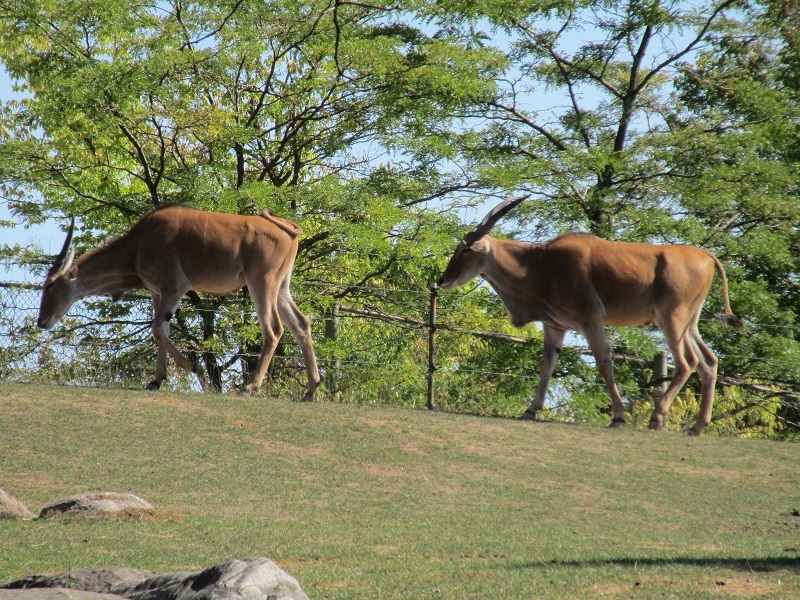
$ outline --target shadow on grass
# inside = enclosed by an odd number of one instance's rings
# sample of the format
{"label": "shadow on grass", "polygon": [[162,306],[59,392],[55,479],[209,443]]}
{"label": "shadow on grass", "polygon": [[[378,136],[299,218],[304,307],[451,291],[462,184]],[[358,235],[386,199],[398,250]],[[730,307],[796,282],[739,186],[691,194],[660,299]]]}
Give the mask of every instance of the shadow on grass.
{"label": "shadow on grass", "polygon": [[554,560],[547,562],[531,562],[515,565],[508,568],[527,569],[546,567],[590,568],[594,567],[603,568],[614,566],[636,568],[646,567],[673,566],[688,566],[706,568],[716,568],[747,572],[762,573],[789,570],[800,575],[800,556],[787,556],[752,558],[694,557],[649,558],[638,559],[629,558],[577,561],[566,561]]}

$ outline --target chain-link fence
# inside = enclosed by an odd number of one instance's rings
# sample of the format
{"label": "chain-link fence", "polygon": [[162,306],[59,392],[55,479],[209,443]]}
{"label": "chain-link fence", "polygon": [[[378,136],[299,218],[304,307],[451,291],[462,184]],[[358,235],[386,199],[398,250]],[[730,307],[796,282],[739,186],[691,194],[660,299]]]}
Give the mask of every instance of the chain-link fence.
{"label": "chain-link fence", "polygon": [[[311,320],[322,383],[317,398],[348,402],[395,405],[507,416],[520,414],[534,396],[542,347],[538,328],[527,329],[529,337],[457,326],[465,320],[463,297],[451,293],[439,296],[438,319],[432,319],[431,291],[423,289],[406,290],[321,283],[296,285],[295,296]],[[153,377],[157,348],[151,334],[151,304],[148,295],[132,295],[115,304],[106,299],[88,299],[76,303],[53,331],[43,331],[35,327],[41,289],[33,285],[0,284],[0,376],[4,380],[143,389]],[[246,292],[222,299],[186,298],[172,322],[172,338],[188,358],[202,365],[217,391],[231,391],[243,384],[261,349],[261,333]],[[564,421],[602,419],[609,405],[607,392],[585,347],[569,344],[563,349],[548,399],[550,415]],[[648,417],[653,397],[662,392],[666,375],[663,353],[653,349],[661,370],[646,356],[627,355],[622,347],[615,355],[617,382],[633,413]],[[730,411],[758,410],[782,420],[792,429],[800,429],[792,415],[798,413],[797,392],[782,386],[722,375],[719,381],[725,390],[738,389],[750,399],[731,405]],[[299,348],[287,331],[277,349],[261,393],[299,399],[306,387],[306,374]],[[171,362],[165,389],[200,391],[197,377],[174,367]],[[496,306],[498,315],[503,319],[502,305]],[[690,408],[683,419],[694,419]]]}
{"label": "chain-link fence", "polygon": [[[143,387],[152,375],[152,365],[146,364],[155,357],[155,346],[147,340],[150,329],[150,317],[147,305],[137,300],[126,302],[123,318],[104,317],[99,302],[77,303],[54,332],[41,331],[36,325],[41,290],[38,286],[14,284],[0,284],[0,375],[5,381],[37,382],[110,387]],[[189,377],[180,377],[173,385],[179,389],[191,389]]]}
{"label": "chain-link fence", "polygon": [[[319,397],[347,402],[391,404],[419,407],[430,406],[430,293],[426,290],[395,290],[327,284],[307,285],[297,296],[314,297],[314,306],[327,306],[320,315],[305,309],[311,319],[322,382]],[[52,332],[35,327],[41,289],[32,285],[0,284],[0,375],[4,380],[143,389],[153,377],[157,349],[150,330],[151,304],[147,295],[131,295],[116,303],[100,298],[77,302]],[[442,324],[436,326],[440,360],[436,368],[436,394],[432,407],[448,410],[498,414],[518,414],[531,400],[536,381],[538,338],[527,339],[500,333],[472,331]],[[215,307],[205,308],[184,303],[172,323],[172,338],[190,360],[216,365],[221,392],[241,386],[261,347],[260,330],[246,294]],[[296,343],[287,330],[274,358],[262,392],[271,395],[301,398],[306,384],[304,364]],[[196,377],[171,365],[165,389],[198,391],[200,387]],[[221,334],[204,340],[197,334],[210,311]],[[222,337],[236,327],[244,329],[249,342]],[[444,302],[439,309],[444,317],[453,316],[457,309]],[[338,301],[347,291],[349,304]],[[516,359],[506,363],[509,355]]]}

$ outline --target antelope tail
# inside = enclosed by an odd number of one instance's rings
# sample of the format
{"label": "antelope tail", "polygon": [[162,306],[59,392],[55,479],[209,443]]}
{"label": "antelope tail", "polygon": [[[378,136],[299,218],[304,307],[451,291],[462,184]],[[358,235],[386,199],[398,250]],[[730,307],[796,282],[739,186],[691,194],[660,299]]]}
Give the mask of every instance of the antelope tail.
{"label": "antelope tail", "polygon": [[733,312],[731,309],[729,299],[727,278],[722,264],[718,258],[713,253],[706,251],[709,256],[713,259],[717,270],[721,278],[722,282],[724,305],[724,313],[719,316],[720,320],[734,327],[744,327],[744,322],[739,319]]}
{"label": "antelope tail", "polygon": [[293,237],[297,237],[303,232],[299,225],[290,220],[275,216],[269,209],[265,209],[261,212],[261,216],[274,224]]}

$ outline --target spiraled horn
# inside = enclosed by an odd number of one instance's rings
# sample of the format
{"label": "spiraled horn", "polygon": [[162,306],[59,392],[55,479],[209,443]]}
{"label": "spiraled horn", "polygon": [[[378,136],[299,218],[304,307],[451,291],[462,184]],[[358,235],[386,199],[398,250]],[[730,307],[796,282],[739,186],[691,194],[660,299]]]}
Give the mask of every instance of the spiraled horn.
{"label": "spiraled horn", "polygon": [[66,239],[60,252],[57,256],[49,271],[49,274],[53,274],[59,272],[64,267],[71,245],[74,229],[74,218],[72,216]]}
{"label": "spiraled horn", "polygon": [[464,236],[464,241],[469,245],[474,243],[489,233],[500,219],[517,206],[527,199],[530,195],[526,195],[518,198],[511,198],[504,201],[493,208],[476,228]]}

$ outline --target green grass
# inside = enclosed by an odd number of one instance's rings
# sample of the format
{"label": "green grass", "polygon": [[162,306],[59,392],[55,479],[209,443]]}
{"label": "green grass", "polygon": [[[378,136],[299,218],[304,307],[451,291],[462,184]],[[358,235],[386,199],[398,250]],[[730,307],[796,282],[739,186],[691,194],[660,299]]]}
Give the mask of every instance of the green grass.
{"label": "green grass", "polygon": [[199,569],[234,558],[267,555],[296,577],[311,598],[638,598],[800,598],[800,518],[790,514],[800,507],[800,444],[708,437],[697,439],[678,434],[485,418],[389,408],[325,403],[302,404],[266,398],[117,391],[0,383],[0,486],[36,511],[57,497],[85,491],[133,492],[155,504],[155,513],[140,520],[74,518],[0,523],[0,582],[35,573],[104,566],[128,566],[162,571]]}

